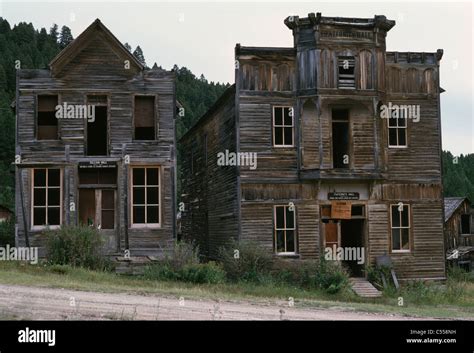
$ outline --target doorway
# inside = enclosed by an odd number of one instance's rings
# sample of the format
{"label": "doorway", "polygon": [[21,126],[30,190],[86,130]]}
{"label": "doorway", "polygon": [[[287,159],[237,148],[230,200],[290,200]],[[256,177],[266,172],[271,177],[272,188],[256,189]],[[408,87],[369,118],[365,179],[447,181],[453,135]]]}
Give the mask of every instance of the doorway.
{"label": "doorway", "polygon": [[95,106],[95,120],[87,123],[87,156],[104,156],[108,154],[108,137],[107,110],[107,106]]}
{"label": "doorway", "polygon": [[348,253],[350,258],[345,258],[342,262],[349,271],[351,276],[362,277],[366,257],[364,243],[364,219],[351,219],[349,220],[341,220],[341,246],[344,250],[346,255]]}

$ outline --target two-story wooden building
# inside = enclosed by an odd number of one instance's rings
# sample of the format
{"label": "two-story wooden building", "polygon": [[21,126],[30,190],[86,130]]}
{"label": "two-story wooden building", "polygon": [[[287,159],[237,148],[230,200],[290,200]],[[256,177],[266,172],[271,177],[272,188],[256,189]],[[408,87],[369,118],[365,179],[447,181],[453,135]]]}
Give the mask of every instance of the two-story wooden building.
{"label": "two-story wooden building", "polygon": [[232,239],[256,241],[278,256],[300,259],[316,259],[326,255],[326,249],[364,248],[364,262],[346,261],[353,275],[362,275],[365,263],[374,264],[377,257],[386,254],[390,256],[396,272],[401,279],[420,278],[445,279],[443,232],[439,64],[443,52],[386,52],[386,35],[396,23],[380,15],[370,19],[329,17],[311,13],[306,17],[290,16],[284,22],[294,35],[294,47],[284,48],[235,46],[235,82],[216,103],[179,141],[183,145],[182,196],[185,207],[182,217],[182,236],[197,240],[203,255],[216,258],[218,249]]}
{"label": "two-story wooden building", "polygon": [[16,189],[17,245],[40,246],[40,254],[44,254],[44,231],[46,227],[53,229],[65,225],[85,224],[99,229],[105,240],[107,251],[111,254],[119,254],[128,249],[133,256],[157,254],[173,243],[175,229],[175,106],[175,74],[155,66],[151,69],[145,68],[100,21],[96,20],[76,39],[56,56],[45,70],[17,70],[16,118]]}

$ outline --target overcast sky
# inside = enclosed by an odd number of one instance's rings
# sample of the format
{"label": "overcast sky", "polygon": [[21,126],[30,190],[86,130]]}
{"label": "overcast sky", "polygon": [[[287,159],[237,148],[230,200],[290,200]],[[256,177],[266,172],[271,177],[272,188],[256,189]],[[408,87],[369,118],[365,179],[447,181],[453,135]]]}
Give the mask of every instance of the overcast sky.
{"label": "overcast sky", "polygon": [[122,42],[128,42],[134,48],[138,45],[142,47],[148,66],[155,62],[168,70],[175,64],[188,67],[197,76],[204,74],[208,80],[234,83],[233,55],[236,42],[249,46],[293,46],[291,31],[282,22],[289,14],[306,17],[309,12],[321,12],[323,16],[360,17],[372,18],[376,13],[396,21],[396,25],[387,35],[387,51],[417,51],[434,52],[439,48],[445,50],[441,65],[441,85],[446,91],[442,96],[441,104],[442,112],[443,148],[457,154],[474,153],[473,90],[473,46],[472,3],[439,2],[435,3],[385,2],[358,3],[354,2],[302,2],[196,2],[118,2],[114,1],[98,2],[39,1],[29,2],[0,0],[0,15],[8,20],[12,26],[22,21],[31,22],[36,28],[45,27],[49,29],[53,23],[70,26],[75,38],[98,17]]}

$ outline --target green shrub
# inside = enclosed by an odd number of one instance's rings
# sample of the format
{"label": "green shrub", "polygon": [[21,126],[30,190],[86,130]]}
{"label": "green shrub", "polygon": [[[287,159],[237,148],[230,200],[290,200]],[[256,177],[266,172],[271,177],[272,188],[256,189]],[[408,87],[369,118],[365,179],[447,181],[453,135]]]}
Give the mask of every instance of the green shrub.
{"label": "green shrub", "polygon": [[199,283],[217,284],[225,282],[226,274],[220,265],[214,262],[208,262],[208,263],[189,265],[185,266],[181,272],[181,276],[182,280],[193,283]]}
{"label": "green shrub", "polygon": [[2,222],[0,222],[0,245],[1,247],[5,247],[7,245],[14,246],[15,244],[15,222],[14,217],[10,217],[10,218]]}
{"label": "green shrub", "polygon": [[322,258],[319,265],[319,271],[317,271],[315,278],[315,282],[316,286],[322,289],[331,294],[335,294],[348,286],[349,281],[349,277],[347,272],[339,262],[333,261],[327,261]]}
{"label": "green shrub", "polygon": [[173,269],[168,264],[162,263],[155,264],[150,266],[145,269],[144,276],[146,279],[153,280],[164,280],[181,281],[199,284],[207,283],[208,284],[217,284],[225,282],[225,273],[221,266],[213,262],[208,263],[198,264],[190,264],[186,265],[180,269]]}
{"label": "green shrub", "polygon": [[177,243],[173,248],[171,252],[165,255],[163,259],[159,260],[159,265],[165,265],[173,271],[178,272],[182,270],[186,266],[199,264],[199,249],[191,243],[182,241]]}
{"label": "green shrub", "polygon": [[262,278],[266,276],[271,272],[273,261],[272,254],[266,249],[261,246],[257,243],[248,241],[235,242],[235,241],[226,246],[219,249],[218,256],[228,279],[232,281],[260,282]]}
{"label": "green shrub", "polygon": [[101,235],[96,229],[85,226],[64,226],[57,230],[47,230],[45,233],[47,240],[46,248],[47,254],[47,259],[50,264],[59,265],[70,265],[74,267],[82,267],[94,270],[107,270],[111,269],[111,262],[103,253],[103,241]]}

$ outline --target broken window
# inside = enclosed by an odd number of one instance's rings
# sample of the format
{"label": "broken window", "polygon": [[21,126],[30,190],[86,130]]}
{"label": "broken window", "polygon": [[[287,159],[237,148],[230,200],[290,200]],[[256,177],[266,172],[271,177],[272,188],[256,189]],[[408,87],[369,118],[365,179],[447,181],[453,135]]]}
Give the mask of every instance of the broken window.
{"label": "broken window", "polygon": [[333,162],[333,168],[349,168],[350,162],[350,157],[349,122],[349,110],[345,109],[332,109],[332,140]]}
{"label": "broken window", "polygon": [[107,96],[92,96],[88,98],[88,102],[100,102],[94,105],[95,113],[95,119],[87,122],[87,156],[104,156],[108,155],[108,119]]}
{"label": "broken window", "polygon": [[470,214],[465,214],[461,215],[461,234],[471,234],[470,223],[470,218],[471,218]]}
{"label": "broken window", "polygon": [[288,206],[275,206],[274,211],[274,246],[276,253],[285,254],[292,254],[296,252],[296,233],[295,210],[294,206]]}
{"label": "broken window", "polygon": [[409,242],[410,232],[409,205],[399,204],[395,205],[391,205],[391,227],[392,247],[392,251],[410,251],[410,246]]}
{"label": "broken window", "polygon": [[132,225],[145,225],[160,226],[160,171],[158,167],[133,167],[132,172]]}
{"label": "broken window", "polygon": [[37,140],[53,140],[58,139],[58,120],[55,115],[56,113],[56,107],[58,104],[58,95],[39,95],[37,105]]}
{"label": "broken window", "polygon": [[134,140],[155,140],[155,96],[135,96],[134,107]]}
{"label": "broken window", "polygon": [[395,118],[389,117],[388,122],[389,147],[407,147],[407,122],[405,117],[399,117]]}
{"label": "broken window", "polygon": [[294,127],[293,108],[291,107],[273,107],[273,145],[280,147],[293,147],[293,131]]}
{"label": "broken window", "polygon": [[33,210],[32,214],[33,218],[32,222],[33,227],[50,226],[59,226],[61,223],[61,169],[51,168],[49,169],[33,169],[33,187],[32,202]]}
{"label": "broken window", "polygon": [[338,88],[351,89],[355,88],[355,60],[353,56],[348,56],[346,57],[338,57]]}

